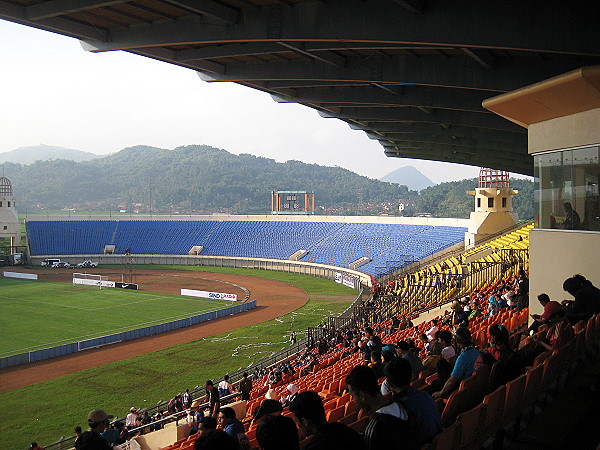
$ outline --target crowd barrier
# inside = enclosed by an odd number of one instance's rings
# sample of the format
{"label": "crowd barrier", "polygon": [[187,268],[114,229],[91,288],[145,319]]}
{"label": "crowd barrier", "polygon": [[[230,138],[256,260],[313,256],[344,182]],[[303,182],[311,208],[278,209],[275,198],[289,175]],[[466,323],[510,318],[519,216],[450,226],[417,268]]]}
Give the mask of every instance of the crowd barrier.
{"label": "crowd barrier", "polygon": [[119,342],[135,339],[186,327],[203,322],[234,314],[252,309],[256,307],[256,300],[248,302],[226,308],[197,315],[182,319],[132,330],[99,337],[62,345],[0,358],[0,369],[22,364],[38,361],[50,358]]}

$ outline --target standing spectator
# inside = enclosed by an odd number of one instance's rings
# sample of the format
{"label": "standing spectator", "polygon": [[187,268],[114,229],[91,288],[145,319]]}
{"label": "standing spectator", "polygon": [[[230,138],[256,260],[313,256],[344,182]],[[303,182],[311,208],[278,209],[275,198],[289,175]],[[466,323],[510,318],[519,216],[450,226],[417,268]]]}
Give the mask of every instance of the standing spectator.
{"label": "standing spectator", "polygon": [[242,450],[250,450],[250,444],[247,436],[246,436],[244,427],[241,421],[236,418],[236,414],[234,409],[229,407],[224,407],[219,410],[217,420],[218,424],[224,431],[237,439]]}
{"label": "standing spectator", "polygon": [[132,430],[130,429],[136,428],[138,416],[137,410],[134,406],[130,408],[130,412],[126,417],[126,423],[125,423],[127,430]]}
{"label": "standing spectator", "polygon": [[88,421],[89,429],[81,434],[75,442],[75,450],[110,450],[111,448],[107,440],[102,437],[101,434],[108,426],[108,420],[114,416],[108,415],[102,409],[97,409],[91,411],[88,415]]}
{"label": "standing spectator", "polygon": [[518,274],[517,293],[517,300],[518,310],[520,311],[529,306],[529,283],[526,272],[522,269],[520,269]]}
{"label": "standing spectator", "polygon": [[293,415],[296,423],[301,432],[305,437],[309,438],[303,446],[303,450],[362,450],[363,446],[360,436],[356,431],[338,422],[327,423],[325,413],[321,398],[316,392],[310,391],[306,391],[299,394],[292,403],[289,408]]}
{"label": "standing spectator", "polygon": [[181,398],[184,408],[190,408],[193,400],[192,397],[192,396],[189,391],[189,389],[186,389],[184,393],[181,396]]}
{"label": "standing spectator", "polygon": [[248,377],[248,373],[244,371],[242,378],[239,383],[239,390],[241,393],[241,400],[250,400],[250,393],[252,389],[253,385],[252,384],[252,380]]}
{"label": "standing spectator", "polygon": [[216,419],[220,406],[220,399],[218,391],[214,386],[212,380],[207,380],[205,386],[206,394],[206,398],[209,404],[209,414]]}
{"label": "standing spectator", "polygon": [[402,405],[392,399],[381,394],[375,375],[371,368],[364,366],[356,366],[350,373],[346,379],[348,389],[358,407],[372,418],[363,432],[363,442],[366,450],[401,450],[417,449],[416,436],[409,423],[408,414]]}
{"label": "standing spectator", "polygon": [[235,392],[235,390],[233,386],[229,381],[229,376],[230,375],[226,374],[223,379],[218,385],[219,396],[222,397],[229,395]]}
{"label": "standing spectator", "polygon": [[299,450],[299,444],[298,431],[294,422],[291,418],[283,416],[268,415],[260,423],[257,428],[256,437],[262,450]]}
{"label": "standing spectator", "polygon": [[294,331],[292,331],[290,335],[290,342],[291,344],[295,344],[297,340],[296,335]]}

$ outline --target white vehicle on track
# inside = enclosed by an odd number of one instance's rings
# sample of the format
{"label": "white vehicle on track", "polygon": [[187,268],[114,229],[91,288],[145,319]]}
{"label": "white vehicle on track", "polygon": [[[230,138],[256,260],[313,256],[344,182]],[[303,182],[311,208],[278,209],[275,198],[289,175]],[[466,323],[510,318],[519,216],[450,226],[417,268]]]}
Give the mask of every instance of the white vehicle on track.
{"label": "white vehicle on track", "polygon": [[78,263],[77,266],[79,268],[94,268],[98,266],[98,262],[94,262],[90,260],[86,260],[81,263]]}

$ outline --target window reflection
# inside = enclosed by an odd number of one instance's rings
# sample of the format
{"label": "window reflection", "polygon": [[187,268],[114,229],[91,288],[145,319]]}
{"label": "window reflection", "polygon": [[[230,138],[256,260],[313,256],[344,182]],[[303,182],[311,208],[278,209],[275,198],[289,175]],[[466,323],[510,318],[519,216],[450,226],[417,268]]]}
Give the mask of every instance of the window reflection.
{"label": "window reflection", "polygon": [[600,195],[599,191],[600,169],[599,158],[600,146],[595,146],[557,151],[534,155],[536,186],[535,198],[536,218],[536,226],[543,228],[574,229],[600,231]]}

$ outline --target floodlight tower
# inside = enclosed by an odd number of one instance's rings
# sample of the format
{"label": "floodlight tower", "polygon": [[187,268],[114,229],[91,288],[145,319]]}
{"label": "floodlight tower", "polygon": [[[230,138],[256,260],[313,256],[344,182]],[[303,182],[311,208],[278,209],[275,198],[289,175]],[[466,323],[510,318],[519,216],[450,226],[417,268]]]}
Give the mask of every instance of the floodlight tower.
{"label": "floodlight tower", "polygon": [[21,242],[20,226],[15,205],[15,198],[13,194],[12,184],[8,178],[2,176],[0,179],[0,237],[6,237],[10,238],[10,246],[13,247],[19,246]]}
{"label": "floodlight tower", "polygon": [[518,223],[518,215],[513,212],[512,197],[519,192],[511,189],[509,176],[507,172],[493,169],[481,168],[479,174],[478,187],[473,191],[467,191],[467,194],[475,196],[475,211],[470,214],[470,222],[468,230],[465,234],[465,248],[471,248],[482,239],[514,225]]}

